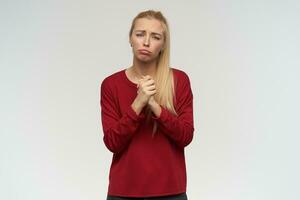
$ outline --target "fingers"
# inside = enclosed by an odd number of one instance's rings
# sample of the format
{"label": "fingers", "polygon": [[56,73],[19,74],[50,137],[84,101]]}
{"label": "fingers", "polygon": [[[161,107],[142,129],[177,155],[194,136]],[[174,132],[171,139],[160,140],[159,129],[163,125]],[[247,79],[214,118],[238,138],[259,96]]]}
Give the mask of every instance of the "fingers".
{"label": "fingers", "polygon": [[139,87],[141,88],[138,90],[144,91],[142,92],[147,93],[149,90],[151,92],[155,90],[156,92],[156,88],[155,85],[153,85],[147,86],[143,85]]}
{"label": "fingers", "polygon": [[154,91],[149,91],[148,95],[153,96],[156,92],[156,90],[152,90]]}
{"label": "fingers", "polygon": [[152,91],[156,89],[155,86],[156,85],[152,85],[147,87],[146,86],[147,90]]}
{"label": "fingers", "polygon": [[145,75],[147,76],[142,75],[143,79],[150,79],[153,78],[149,75]]}
{"label": "fingers", "polygon": [[151,76],[147,75],[146,76],[142,76],[142,77],[139,81],[139,85],[143,85],[142,84],[145,86],[153,85],[155,82]]}
{"label": "fingers", "polygon": [[154,95],[156,92],[155,82],[152,78],[151,76],[147,75],[146,76],[142,76],[141,80],[140,78],[138,82],[137,89],[138,87],[141,92],[142,90],[144,94],[150,95]]}
{"label": "fingers", "polygon": [[151,89],[148,90],[148,89],[144,91],[145,94],[151,96],[155,94],[156,93],[156,89],[155,88],[153,89],[149,90]]}

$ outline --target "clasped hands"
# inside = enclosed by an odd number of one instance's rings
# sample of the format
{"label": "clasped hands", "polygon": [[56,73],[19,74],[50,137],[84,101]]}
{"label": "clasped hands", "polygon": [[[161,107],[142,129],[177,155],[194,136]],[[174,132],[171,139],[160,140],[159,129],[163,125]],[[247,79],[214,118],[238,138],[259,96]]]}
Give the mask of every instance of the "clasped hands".
{"label": "clasped hands", "polygon": [[154,96],[156,92],[155,83],[152,77],[148,75],[144,76],[142,76],[142,77],[139,81],[137,86],[138,90],[138,94],[142,100],[141,100],[145,106],[147,104],[155,115],[157,117],[159,117],[161,112],[161,108],[160,106],[154,98]]}

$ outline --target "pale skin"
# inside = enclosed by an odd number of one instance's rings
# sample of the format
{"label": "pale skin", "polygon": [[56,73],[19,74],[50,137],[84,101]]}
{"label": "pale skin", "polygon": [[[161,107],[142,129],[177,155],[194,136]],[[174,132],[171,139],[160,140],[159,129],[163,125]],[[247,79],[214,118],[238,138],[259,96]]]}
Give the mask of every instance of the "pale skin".
{"label": "pale skin", "polygon": [[[133,66],[132,66],[126,70],[126,74],[131,81],[137,83],[138,87],[137,95],[131,106],[138,116],[142,110],[144,106],[148,105],[156,117],[159,117],[161,113],[161,107],[152,96],[156,94],[155,83],[152,77],[153,77],[156,71],[157,62],[158,56],[160,52],[163,48],[164,43],[163,36],[163,28],[159,20],[153,19],[142,18],[137,20],[131,36],[130,37],[130,42],[132,47],[133,55]],[[149,51],[150,52],[146,54],[139,51],[142,49]]]}
{"label": "pale skin", "polygon": [[144,76],[143,76],[138,85],[138,94],[131,106],[137,114],[138,116],[144,106],[148,104],[151,110],[155,115],[156,117],[160,116],[161,111],[161,107],[160,106],[153,97],[153,96],[156,92],[154,82],[154,80],[148,75]]}

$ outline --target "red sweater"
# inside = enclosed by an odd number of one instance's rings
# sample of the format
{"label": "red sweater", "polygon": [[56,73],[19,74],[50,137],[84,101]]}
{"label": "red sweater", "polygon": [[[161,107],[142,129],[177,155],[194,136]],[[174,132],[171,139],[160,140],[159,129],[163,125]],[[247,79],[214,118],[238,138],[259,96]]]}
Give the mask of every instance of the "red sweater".
{"label": "red sweater", "polygon": [[[103,134],[104,132],[103,140],[106,146],[113,154],[109,177],[108,195],[131,197],[148,197],[170,195],[186,192],[187,181],[185,160],[184,147],[191,143],[194,131],[193,118],[193,96],[188,75],[179,69],[169,68],[173,70],[176,97],[174,97],[174,106],[177,112],[178,117],[165,108],[161,106],[162,112],[158,118],[153,114],[150,123],[145,123],[145,107],[138,116],[131,106],[137,94],[137,85],[129,80],[124,69],[113,74],[107,77],[102,81],[100,95],[101,115]],[[158,131],[152,139],[152,129],[154,120],[158,121]]]}

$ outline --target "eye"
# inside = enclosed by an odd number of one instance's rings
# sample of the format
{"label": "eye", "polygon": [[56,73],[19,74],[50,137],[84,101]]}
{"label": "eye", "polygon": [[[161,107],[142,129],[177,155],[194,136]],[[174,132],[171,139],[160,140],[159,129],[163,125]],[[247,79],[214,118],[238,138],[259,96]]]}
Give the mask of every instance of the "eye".
{"label": "eye", "polygon": [[153,38],[156,40],[160,40],[161,38],[159,36],[155,35],[153,35]]}
{"label": "eye", "polygon": [[137,38],[138,37],[142,36],[142,34],[136,34]]}

